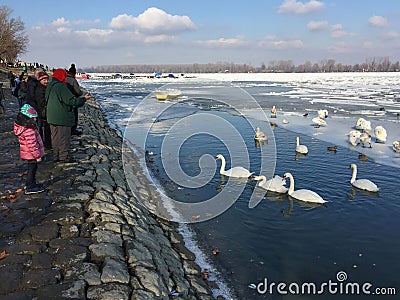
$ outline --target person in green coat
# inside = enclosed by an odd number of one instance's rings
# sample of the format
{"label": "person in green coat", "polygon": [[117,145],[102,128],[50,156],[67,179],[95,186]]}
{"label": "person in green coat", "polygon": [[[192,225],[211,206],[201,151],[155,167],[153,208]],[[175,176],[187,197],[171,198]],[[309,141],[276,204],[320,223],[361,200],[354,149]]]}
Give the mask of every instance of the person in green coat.
{"label": "person in green coat", "polygon": [[75,122],[75,118],[73,110],[74,106],[82,106],[90,96],[86,95],[82,97],[75,97],[67,87],[66,84],[66,78],[67,74],[64,69],[59,68],[54,71],[52,78],[46,89],[45,96],[47,103],[46,113],[47,117],[47,121],[50,125],[52,146],[54,159],[57,162],[70,163],[75,162],[70,155],[69,150],[71,139],[71,129]]}

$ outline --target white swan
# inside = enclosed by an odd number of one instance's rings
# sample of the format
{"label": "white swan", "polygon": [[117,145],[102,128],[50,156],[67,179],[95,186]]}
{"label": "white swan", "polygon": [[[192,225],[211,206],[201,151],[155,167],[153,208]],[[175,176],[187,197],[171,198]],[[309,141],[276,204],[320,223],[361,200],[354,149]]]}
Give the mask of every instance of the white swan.
{"label": "white swan", "polygon": [[328,116],[328,111],[325,109],[321,110],[318,110],[318,117],[321,118],[327,118]]}
{"label": "white swan", "polygon": [[251,179],[254,181],[255,180],[256,181],[261,180],[261,181],[257,183],[257,186],[266,190],[279,193],[285,193],[289,190],[287,189],[289,188],[285,187],[285,183],[280,176],[276,175],[271,179],[267,180],[265,176],[261,175],[262,176],[255,176]]}
{"label": "white swan", "polygon": [[361,132],[357,130],[352,130],[348,133],[349,139],[348,137],[348,141],[351,145],[356,146],[359,144],[359,139],[361,136]]}
{"label": "white swan", "polygon": [[228,170],[225,170],[226,162],[226,161],[223,155],[222,154],[218,154],[215,159],[218,160],[220,159],[222,162],[220,170],[220,174],[223,175],[231,177],[243,178],[247,178],[253,174],[253,173],[246,169],[242,167],[234,167]]}
{"label": "white swan", "polygon": [[268,139],[266,135],[261,131],[260,132],[260,128],[258,126],[256,129],[256,132],[254,136],[254,139],[258,141],[266,141]]}
{"label": "white swan", "polygon": [[303,145],[300,145],[300,142],[299,137],[296,137],[296,152],[303,154],[307,154],[308,153],[308,149],[307,146]]}
{"label": "white swan", "polygon": [[374,134],[376,138],[376,142],[381,143],[385,143],[387,139],[387,134],[386,129],[382,126],[378,125],[380,126],[376,126],[374,130]]}
{"label": "white swan", "polygon": [[360,139],[361,144],[362,142],[362,147],[366,147],[366,144],[370,145],[367,147],[372,148],[371,141],[371,136],[370,132],[366,131],[365,132],[361,134]]}
{"label": "white swan", "polygon": [[379,189],[376,184],[371,181],[367,179],[356,179],[357,173],[357,168],[356,164],[351,164],[349,167],[353,169],[352,177],[351,178],[350,182],[353,186],[362,190],[370,191],[371,192],[377,192],[380,190]]}
{"label": "white swan", "polygon": [[357,121],[356,125],[356,129],[362,130],[364,131],[368,130],[366,131],[370,131],[372,130],[371,127],[371,122],[366,120],[363,118],[359,118]]}
{"label": "white swan", "polygon": [[326,202],[324,199],[315,192],[307,189],[294,190],[294,179],[291,173],[289,173],[289,172],[284,174],[283,179],[284,180],[287,178],[291,179],[290,180],[290,185],[288,191],[289,196],[302,201],[317,203],[321,203],[322,204]]}
{"label": "white swan", "polygon": [[277,110],[275,106],[276,105],[274,105],[271,110],[271,118],[276,118],[277,114]]}
{"label": "white swan", "polygon": [[398,153],[400,153],[400,141],[394,141],[392,145],[394,151]]}
{"label": "white swan", "polygon": [[312,119],[312,122],[320,126],[326,126],[327,124],[327,122],[320,117],[316,117]]}

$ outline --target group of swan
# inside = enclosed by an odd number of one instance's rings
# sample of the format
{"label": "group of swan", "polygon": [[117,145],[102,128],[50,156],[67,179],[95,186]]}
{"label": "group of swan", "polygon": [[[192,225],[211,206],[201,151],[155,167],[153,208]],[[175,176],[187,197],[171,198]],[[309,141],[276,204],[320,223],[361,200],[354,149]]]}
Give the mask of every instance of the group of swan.
{"label": "group of swan", "polygon": [[[326,202],[324,199],[315,192],[307,189],[294,190],[294,178],[291,173],[287,172],[283,177],[276,175],[273,179],[267,180],[265,176],[256,176],[251,179],[254,180],[261,180],[257,185],[257,186],[269,191],[280,193],[288,193],[288,195],[298,200],[307,202],[318,203],[322,204]],[[286,179],[289,178],[290,182],[289,188],[285,187]]]}
{"label": "group of swan", "polygon": [[[294,190],[294,178],[292,174],[288,172],[281,177],[277,175],[268,180],[265,176],[261,175],[253,177],[251,180],[258,181],[257,186],[266,190],[279,193],[286,193],[290,196],[298,200],[322,204],[326,202],[322,197],[312,190],[304,189]],[[369,143],[370,148],[371,146],[370,122],[360,118],[357,122],[356,128],[361,129],[362,127],[363,132],[356,130],[349,131],[349,142],[354,146],[361,142],[364,146]],[[239,166],[226,170],[225,171],[226,161],[222,154],[218,154],[215,160],[221,160],[220,174],[231,177],[242,178],[248,178],[255,172],[251,172],[245,168]],[[356,188],[372,192],[377,192],[380,190],[375,183],[367,179],[356,179],[357,173],[357,166],[354,164],[349,165],[353,170],[352,176],[350,182]],[[383,142],[386,141],[386,130],[381,126],[377,126],[374,131],[376,138]],[[307,146],[301,145],[299,137],[296,137],[296,152],[303,154],[307,154],[308,150]],[[263,141],[267,140],[267,136],[257,126],[254,139],[258,141]],[[400,153],[400,141],[395,141],[393,144],[393,150]],[[327,117],[328,113],[325,109],[317,112],[319,114],[318,118],[322,120],[321,117]],[[290,181],[289,189],[285,186],[287,177]],[[275,105],[273,108],[276,111]]]}
{"label": "group of swan", "polygon": [[[364,147],[372,147],[371,140],[371,122],[364,119],[363,118],[359,118],[355,126],[356,130],[351,130],[348,134],[348,141],[351,145],[356,146],[360,144]],[[379,125],[374,128],[375,142],[378,143],[386,143],[387,139],[387,131],[383,126]]]}

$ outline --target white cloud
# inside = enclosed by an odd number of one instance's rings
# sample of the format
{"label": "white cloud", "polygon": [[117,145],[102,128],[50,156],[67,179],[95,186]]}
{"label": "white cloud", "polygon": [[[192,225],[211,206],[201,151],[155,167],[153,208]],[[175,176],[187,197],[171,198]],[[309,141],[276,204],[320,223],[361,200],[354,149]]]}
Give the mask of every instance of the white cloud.
{"label": "white cloud", "polygon": [[336,25],[332,25],[331,28],[332,31],[341,30],[342,30],[343,26],[340,24],[334,24]]}
{"label": "white cloud", "polygon": [[279,6],[278,13],[285,13],[304,14],[311,13],[316,11],[319,10],[324,7],[324,3],[316,0],[310,0],[309,2],[303,3],[299,1],[295,0],[285,0],[283,4],[281,4],[280,8]]}
{"label": "white cloud", "polygon": [[200,45],[208,47],[219,47],[223,48],[234,47],[241,47],[249,45],[249,41],[248,43],[242,36],[238,36],[234,38],[221,38],[214,40],[198,41],[197,43]]}
{"label": "white cloud", "polygon": [[318,31],[323,30],[329,27],[329,25],[327,21],[311,21],[307,24],[307,28],[311,31]]}
{"label": "white cloud", "polygon": [[299,49],[304,48],[304,44],[302,40],[298,39],[277,40],[276,39],[275,37],[271,36],[269,36],[258,43],[258,46],[262,48],[277,49],[282,49],[280,50],[289,49]]}
{"label": "white cloud", "polygon": [[334,44],[329,47],[328,48],[329,51],[335,53],[347,53],[351,50],[351,46],[348,44],[344,42],[339,42]]}
{"label": "white cloud", "polygon": [[398,32],[394,31],[389,31],[387,32],[382,34],[381,37],[384,40],[394,40],[399,38],[399,36],[400,36]]}
{"label": "white cloud", "polygon": [[384,27],[388,26],[388,22],[387,19],[381,16],[372,16],[368,21],[369,24],[374,27]]}
{"label": "white cloud", "polygon": [[272,48],[279,49],[283,49],[298,48],[302,48],[304,47],[304,43],[300,40],[298,39],[294,39],[296,40],[277,41],[272,42]]}
{"label": "white cloud", "polygon": [[340,38],[348,36],[355,36],[355,33],[351,32],[346,32],[348,31],[343,30],[343,26],[340,24],[336,24],[331,26],[331,37],[334,38]]}
{"label": "white cloud", "polygon": [[126,14],[120,15],[112,19],[110,23],[110,28],[118,30],[132,30],[146,34],[156,35],[169,34],[175,34],[194,30],[196,27],[195,25],[188,16],[181,16],[168,14],[164,11],[155,7],[151,7],[137,17],[134,17]]}
{"label": "white cloud", "polygon": [[59,18],[55,20],[50,24],[57,27],[60,26],[66,26],[70,25],[70,22],[68,21],[63,17]]}
{"label": "white cloud", "polygon": [[374,49],[375,47],[374,43],[370,41],[364,41],[362,44],[362,48],[370,50],[370,49]]}

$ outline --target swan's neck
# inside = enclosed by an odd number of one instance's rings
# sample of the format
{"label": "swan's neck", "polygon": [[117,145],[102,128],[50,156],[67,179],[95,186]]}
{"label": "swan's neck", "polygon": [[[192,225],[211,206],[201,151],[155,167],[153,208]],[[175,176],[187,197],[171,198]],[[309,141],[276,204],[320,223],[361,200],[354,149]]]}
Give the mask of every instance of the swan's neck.
{"label": "swan's neck", "polygon": [[296,139],[296,145],[299,146],[300,145],[299,138],[298,136]]}
{"label": "swan's neck", "polygon": [[259,185],[262,186],[264,186],[265,185],[267,180],[265,176],[261,175],[263,176],[260,176],[261,181],[260,181]]}
{"label": "swan's neck", "polygon": [[224,157],[223,156],[219,159],[221,159],[221,162],[220,173],[224,173],[225,171],[226,162]]}
{"label": "swan's neck", "polygon": [[352,176],[350,182],[353,183],[356,179],[357,173],[357,169],[355,166],[351,168],[353,168]]}
{"label": "swan's neck", "polygon": [[288,176],[290,181],[290,185],[288,190],[288,194],[291,195],[294,191],[294,179],[292,175],[290,175]]}

